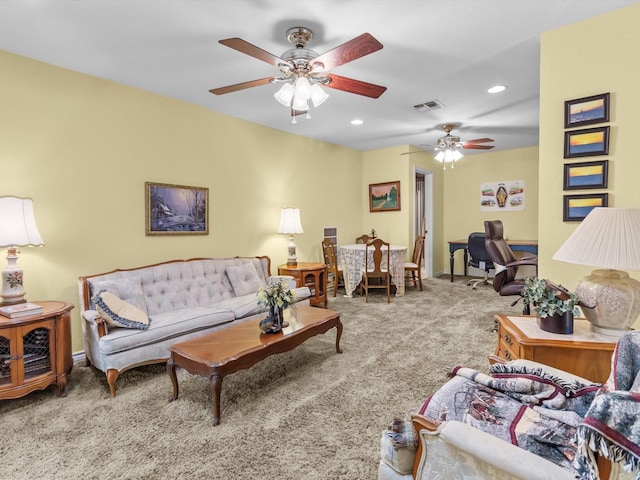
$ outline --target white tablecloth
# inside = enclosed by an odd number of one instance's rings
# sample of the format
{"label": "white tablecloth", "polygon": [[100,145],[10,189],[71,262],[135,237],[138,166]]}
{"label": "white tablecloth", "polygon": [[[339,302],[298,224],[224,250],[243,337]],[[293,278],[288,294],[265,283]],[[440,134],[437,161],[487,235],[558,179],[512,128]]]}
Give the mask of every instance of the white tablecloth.
{"label": "white tablecloth", "polygon": [[[338,263],[342,266],[345,286],[346,296],[351,298],[353,292],[360,283],[363,277],[363,271],[365,267],[365,260],[366,244],[352,244],[338,247]],[[396,296],[403,296],[405,291],[405,285],[404,280],[405,274],[404,270],[407,247],[395,245],[390,245],[390,262],[391,276],[392,282],[396,287]],[[371,267],[373,248],[370,248],[368,262]],[[383,261],[386,265],[386,257],[383,257]]]}

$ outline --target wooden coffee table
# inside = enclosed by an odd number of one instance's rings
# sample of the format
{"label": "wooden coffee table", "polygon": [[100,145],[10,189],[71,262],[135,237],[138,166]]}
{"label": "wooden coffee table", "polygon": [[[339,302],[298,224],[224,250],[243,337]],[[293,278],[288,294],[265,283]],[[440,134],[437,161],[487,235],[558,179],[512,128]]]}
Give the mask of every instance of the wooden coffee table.
{"label": "wooden coffee table", "polygon": [[210,378],[212,394],[214,425],[220,424],[220,401],[222,381],[224,376],[249,367],[271,355],[292,350],[311,337],[326,332],[332,328],[336,327],[336,353],[343,353],[339,344],[343,328],[338,312],[326,309],[320,309],[304,305],[286,309],[284,316],[290,325],[277,334],[265,334],[260,331],[258,319],[240,322],[214,332],[183,342],[177,343],[170,347],[170,357],[167,363],[167,371],[173,385],[173,395],[169,401],[177,399],[179,391],[175,367],[182,367],[190,373]]}

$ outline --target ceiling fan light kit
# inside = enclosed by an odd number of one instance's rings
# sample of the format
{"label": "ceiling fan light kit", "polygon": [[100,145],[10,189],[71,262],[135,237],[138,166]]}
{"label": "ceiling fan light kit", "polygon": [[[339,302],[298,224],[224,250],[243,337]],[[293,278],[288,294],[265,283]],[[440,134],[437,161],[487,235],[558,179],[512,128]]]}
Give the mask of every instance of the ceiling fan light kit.
{"label": "ceiling fan light kit", "polygon": [[[443,164],[443,169],[446,169],[447,162],[453,168],[454,164],[464,156],[460,150],[463,149],[478,149],[487,150],[495,147],[492,145],[479,145],[483,143],[493,142],[492,138],[481,138],[462,142],[459,136],[453,136],[450,132],[458,125],[452,123],[440,126],[446,135],[438,139],[436,145],[419,145],[422,147],[430,147],[438,152],[433,158]],[[417,153],[415,152],[406,152],[402,154]]]}
{"label": "ceiling fan light kit", "polygon": [[239,38],[221,39],[219,43],[278,67],[283,76],[260,79],[210,90],[214,94],[219,95],[266,84],[283,84],[274,96],[279,103],[290,108],[292,121],[295,125],[297,115],[306,114],[306,118],[310,120],[309,107],[309,100],[316,108],[328,99],[329,95],[320,86],[331,88],[374,98],[378,98],[387,88],[346,77],[338,76],[327,72],[334,68],[384,48],[383,45],[367,32],[321,55],[305,47],[313,36],[313,31],[304,27],[294,27],[286,31],[287,40],[296,48],[287,50],[279,57],[263,50]]}

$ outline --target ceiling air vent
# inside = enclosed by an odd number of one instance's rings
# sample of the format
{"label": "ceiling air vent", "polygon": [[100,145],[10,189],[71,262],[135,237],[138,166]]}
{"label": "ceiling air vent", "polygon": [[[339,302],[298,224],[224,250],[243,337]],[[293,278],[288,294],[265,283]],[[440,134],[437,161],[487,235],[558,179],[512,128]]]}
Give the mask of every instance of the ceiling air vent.
{"label": "ceiling air vent", "polygon": [[419,112],[423,112],[427,111],[434,110],[441,108],[445,105],[440,102],[441,101],[436,100],[432,100],[416,105],[414,105],[414,109],[415,109]]}

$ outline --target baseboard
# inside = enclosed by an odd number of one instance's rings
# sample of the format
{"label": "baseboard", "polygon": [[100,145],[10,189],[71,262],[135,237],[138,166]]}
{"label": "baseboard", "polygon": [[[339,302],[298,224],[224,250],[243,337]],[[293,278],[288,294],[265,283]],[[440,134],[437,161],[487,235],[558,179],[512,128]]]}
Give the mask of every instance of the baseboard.
{"label": "baseboard", "polygon": [[82,351],[72,353],[72,357],[73,361],[74,364],[78,362],[84,362],[86,358],[84,350]]}

